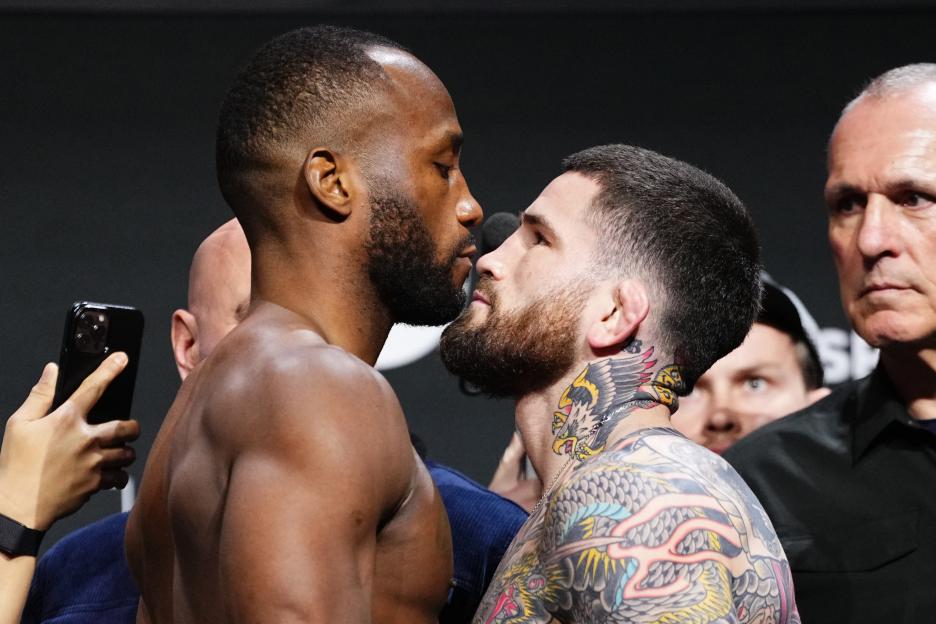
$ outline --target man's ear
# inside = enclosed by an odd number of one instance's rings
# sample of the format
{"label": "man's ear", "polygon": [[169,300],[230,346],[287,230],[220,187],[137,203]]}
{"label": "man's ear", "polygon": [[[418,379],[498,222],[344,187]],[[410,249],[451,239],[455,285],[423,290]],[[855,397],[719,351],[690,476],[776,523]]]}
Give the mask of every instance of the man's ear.
{"label": "man's ear", "polygon": [[650,306],[648,294],[643,284],[636,280],[627,279],[614,284],[610,293],[611,297],[605,304],[605,313],[587,329],[587,339],[591,348],[597,351],[620,346],[637,334],[639,328],[649,312]]}
{"label": "man's ear", "polygon": [[350,215],[352,207],[351,195],[352,185],[350,171],[347,165],[347,160],[328,148],[320,147],[310,150],[303,167],[303,176],[309,191],[319,204],[332,213],[342,219],[346,218]]}
{"label": "man's ear", "polygon": [[198,352],[198,330],[196,318],[188,311],[184,309],[178,309],[172,314],[171,335],[172,350],[179,374],[183,381],[199,361]]}

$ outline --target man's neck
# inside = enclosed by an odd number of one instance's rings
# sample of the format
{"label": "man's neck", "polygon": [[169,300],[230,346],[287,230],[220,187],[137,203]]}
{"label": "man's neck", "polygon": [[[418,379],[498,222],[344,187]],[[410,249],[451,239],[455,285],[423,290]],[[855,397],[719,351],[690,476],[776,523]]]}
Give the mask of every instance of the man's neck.
{"label": "man's neck", "polygon": [[900,346],[893,346],[882,349],[881,354],[882,364],[898,394],[904,401],[911,416],[916,419],[925,420],[936,419],[936,349],[930,348],[916,349]]}
{"label": "man's neck", "polygon": [[517,398],[516,421],[531,461],[547,490],[559,474],[567,465],[596,456],[625,436],[644,428],[670,426],[670,414],[676,407],[675,389],[682,385],[678,369],[658,359],[651,348],[641,346],[638,340],[627,351],[582,363],[560,381],[543,390]]}
{"label": "man's neck", "polygon": [[256,308],[265,303],[275,304],[297,316],[311,329],[318,333],[329,344],[342,348],[370,365],[374,365],[385,342],[393,323],[389,312],[376,296],[364,271],[335,261],[333,257],[320,261],[283,262],[275,258],[254,260],[252,270],[252,307]]}

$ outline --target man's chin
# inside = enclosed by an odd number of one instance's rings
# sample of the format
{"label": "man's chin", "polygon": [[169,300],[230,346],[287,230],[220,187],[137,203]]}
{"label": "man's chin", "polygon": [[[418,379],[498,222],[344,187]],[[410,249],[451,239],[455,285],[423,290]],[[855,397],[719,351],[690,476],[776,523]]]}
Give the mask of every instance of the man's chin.
{"label": "man's chin", "polygon": [[911,346],[920,343],[931,344],[936,336],[936,316],[932,313],[924,315],[928,318],[921,318],[918,314],[893,310],[878,310],[853,321],[853,326],[857,334],[874,349],[885,349],[897,345]]}

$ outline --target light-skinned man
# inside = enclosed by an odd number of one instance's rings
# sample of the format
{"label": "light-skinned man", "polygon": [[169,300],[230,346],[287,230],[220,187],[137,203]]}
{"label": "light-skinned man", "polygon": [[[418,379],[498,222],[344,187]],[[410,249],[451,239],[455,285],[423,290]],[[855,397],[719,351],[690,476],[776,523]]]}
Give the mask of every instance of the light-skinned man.
{"label": "light-skinned man", "polygon": [[936,479],[936,167],[936,64],[904,66],[879,76],[845,108],[830,139],[825,197],[829,216],[828,236],[839,277],[841,301],[855,331],[882,354],[877,369],[867,378],[845,385],[815,405],[763,428],[737,444],[725,456],[753,488],[771,516],[789,557],[804,619],[809,622],[930,622],[936,605],[931,579],[936,575],[936,501],[931,492]]}
{"label": "light-skinned man", "polygon": [[740,344],[755,318],[760,293],[758,245],[750,218],[740,201],[716,179],[686,164],[637,147],[611,145],[585,150],[566,159],[563,174],[551,182],[522,216],[520,228],[498,250],[478,260],[480,279],[469,309],[442,334],[441,353],[448,368],[485,391],[516,398],[516,423],[545,492],[501,564],[474,622],[798,622],[786,560],[767,517],[747,487],[723,460],[673,430],[669,419],[678,399],[712,363]]}

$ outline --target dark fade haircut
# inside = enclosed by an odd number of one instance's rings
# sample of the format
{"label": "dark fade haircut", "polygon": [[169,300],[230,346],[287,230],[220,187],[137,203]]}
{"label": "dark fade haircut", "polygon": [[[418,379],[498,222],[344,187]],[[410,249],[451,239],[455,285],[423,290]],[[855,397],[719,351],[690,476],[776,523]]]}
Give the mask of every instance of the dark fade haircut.
{"label": "dark fade haircut", "polygon": [[651,305],[658,319],[653,332],[658,345],[681,369],[686,394],[705,370],[743,341],[757,315],[761,294],[759,245],[753,223],[744,205],[727,187],[712,176],[688,164],[639,147],[617,144],[588,148],[563,160],[563,171],[583,173],[601,186],[585,214],[598,235],[595,263],[612,272],[641,279],[650,286]]}
{"label": "dark fade haircut", "polygon": [[225,199],[245,226],[241,207],[246,202],[259,200],[259,190],[252,187],[249,174],[270,167],[286,147],[298,140],[309,149],[317,144],[352,152],[356,146],[350,144],[349,124],[354,123],[354,114],[373,100],[373,95],[386,78],[381,66],[366,54],[369,48],[384,47],[409,52],[403,46],[376,34],[343,27],[320,25],[297,29],[278,36],[262,46],[239,72],[223,100],[219,116],[216,143],[216,164],[218,181]]}

